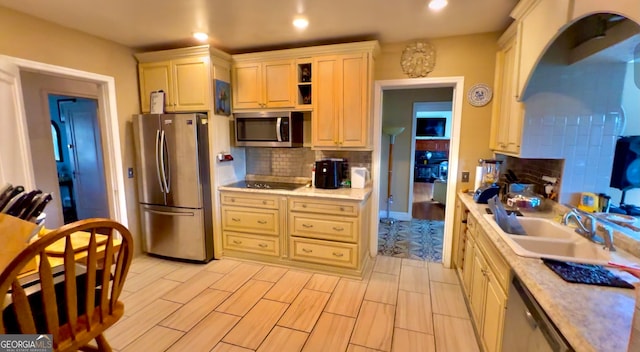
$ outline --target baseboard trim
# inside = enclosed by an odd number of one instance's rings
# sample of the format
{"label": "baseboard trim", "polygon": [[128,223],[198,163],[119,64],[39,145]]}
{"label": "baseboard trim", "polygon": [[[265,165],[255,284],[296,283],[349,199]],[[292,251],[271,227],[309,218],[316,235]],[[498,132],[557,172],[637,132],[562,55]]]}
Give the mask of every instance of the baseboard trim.
{"label": "baseboard trim", "polygon": [[[397,220],[402,221],[411,221],[412,219],[411,213],[405,212],[390,212],[389,216]],[[387,211],[380,211],[379,214],[379,219],[385,218],[387,217],[386,212]]]}

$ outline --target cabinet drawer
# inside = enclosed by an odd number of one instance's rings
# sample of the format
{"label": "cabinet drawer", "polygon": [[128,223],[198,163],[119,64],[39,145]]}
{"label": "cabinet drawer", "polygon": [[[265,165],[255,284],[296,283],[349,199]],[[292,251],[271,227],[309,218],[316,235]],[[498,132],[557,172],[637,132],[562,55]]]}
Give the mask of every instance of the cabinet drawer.
{"label": "cabinet drawer", "polygon": [[278,196],[273,196],[261,195],[253,193],[231,193],[221,192],[221,205],[246,206],[273,209],[278,209]]}
{"label": "cabinet drawer", "polygon": [[232,250],[255,253],[275,256],[279,256],[279,238],[277,237],[242,234],[227,232],[223,232],[223,248]]}
{"label": "cabinet drawer", "polygon": [[510,279],[510,266],[496,248],[483,230],[478,230],[476,236],[478,245],[481,249],[490,268],[493,272],[498,282],[506,294],[508,290]]}
{"label": "cabinet drawer", "polygon": [[473,235],[475,235],[475,231],[477,227],[477,220],[469,213],[467,217],[467,230]]}
{"label": "cabinet drawer", "polygon": [[289,198],[289,210],[303,212],[328,214],[346,216],[358,216],[359,208],[359,204],[352,202],[345,202],[327,201],[318,199],[300,198]]}
{"label": "cabinet drawer", "polygon": [[330,240],[356,243],[358,239],[359,229],[357,218],[349,218],[299,213],[290,213],[289,218],[290,235],[296,236]]}
{"label": "cabinet drawer", "polygon": [[226,206],[222,208],[222,222],[223,230],[258,233],[275,236],[279,236],[279,211],[271,209],[249,209],[237,207]]}
{"label": "cabinet drawer", "polygon": [[358,264],[358,246],[355,244],[351,244],[325,241],[294,237],[290,237],[290,243],[291,259],[293,260],[337,266],[351,268],[357,268]]}

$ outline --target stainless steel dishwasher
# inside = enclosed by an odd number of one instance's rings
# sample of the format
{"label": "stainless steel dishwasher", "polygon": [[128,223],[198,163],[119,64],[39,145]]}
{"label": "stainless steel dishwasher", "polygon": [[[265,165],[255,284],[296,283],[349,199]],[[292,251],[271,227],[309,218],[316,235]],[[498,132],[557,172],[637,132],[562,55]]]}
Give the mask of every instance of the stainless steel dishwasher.
{"label": "stainless steel dishwasher", "polygon": [[507,352],[542,352],[551,351],[556,352],[573,351],[562,335],[553,324],[544,311],[538,304],[519,278],[514,274],[510,287],[505,318],[502,351]]}

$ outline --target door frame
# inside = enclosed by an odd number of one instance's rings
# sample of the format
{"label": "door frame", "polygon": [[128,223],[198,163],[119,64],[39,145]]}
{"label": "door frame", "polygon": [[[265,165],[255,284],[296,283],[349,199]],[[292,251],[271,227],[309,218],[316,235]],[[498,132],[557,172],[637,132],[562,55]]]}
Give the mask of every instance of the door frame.
{"label": "door frame", "polygon": [[[0,55],[1,62],[17,67],[17,71],[30,71],[43,74],[91,82],[97,84],[99,88],[98,99],[98,117],[102,140],[102,148],[104,160],[104,165],[110,216],[127,227],[128,221],[123,169],[119,125],[115,89],[115,81],[114,77],[19,58],[8,56]],[[18,75],[14,94],[17,101],[16,118],[18,125],[23,127],[18,131],[16,151],[22,160],[31,160],[31,152],[28,140],[28,127],[22,94],[22,87]],[[30,190],[36,188],[33,168],[31,162],[24,162],[20,165],[23,169],[16,172],[23,175],[23,185]]]}
{"label": "door frame", "polygon": [[[464,77],[460,76],[451,77],[422,78],[412,79],[379,80],[374,83],[373,147],[372,164],[372,175],[381,175],[381,156],[383,91],[387,90],[453,87],[452,108],[452,123],[449,156],[447,191],[446,201],[448,205],[445,210],[443,249],[443,265],[447,268],[451,266],[451,250],[452,244],[456,193],[457,185],[458,160],[464,91]],[[380,200],[380,177],[373,177],[372,202],[371,221],[371,229],[375,229],[371,234],[370,256],[376,256],[378,249],[378,231]]]}

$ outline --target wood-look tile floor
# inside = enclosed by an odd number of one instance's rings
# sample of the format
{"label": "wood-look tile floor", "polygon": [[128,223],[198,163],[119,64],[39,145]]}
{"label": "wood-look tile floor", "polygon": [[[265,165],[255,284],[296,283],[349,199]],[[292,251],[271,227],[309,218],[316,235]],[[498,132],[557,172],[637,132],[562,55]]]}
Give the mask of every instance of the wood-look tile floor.
{"label": "wood-look tile floor", "polygon": [[142,256],[134,259],[122,296],[125,306],[125,316],[105,334],[114,351],[159,351],[268,352],[327,351],[468,352],[479,351],[460,285],[454,270],[443,268],[443,264],[380,256],[376,258],[371,272],[361,281],[337,276],[228,259],[215,260],[207,264],[189,264]]}

